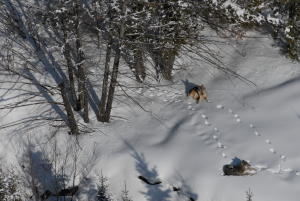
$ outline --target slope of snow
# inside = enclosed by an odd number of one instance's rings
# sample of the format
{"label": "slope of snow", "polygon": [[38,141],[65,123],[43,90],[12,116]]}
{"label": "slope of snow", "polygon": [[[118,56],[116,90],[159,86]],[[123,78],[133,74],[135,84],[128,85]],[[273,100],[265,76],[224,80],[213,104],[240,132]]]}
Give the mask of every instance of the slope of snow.
{"label": "slope of snow", "polygon": [[[269,38],[250,38],[243,41],[235,41],[231,44],[220,47],[222,56],[226,65],[244,77],[255,83],[258,87],[252,84],[233,77],[229,77],[217,71],[214,76],[213,69],[205,68],[202,63],[191,63],[188,72],[177,72],[173,74],[174,82],[170,87],[164,87],[159,91],[148,89],[143,89],[137,92],[141,95],[148,99],[139,103],[152,112],[153,116],[147,114],[134,105],[129,109],[125,107],[117,107],[113,112],[114,117],[112,122],[107,124],[99,123],[91,116],[93,120],[89,125],[102,131],[79,136],[79,140],[83,149],[82,160],[95,149],[97,153],[97,159],[88,177],[92,184],[81,184],[82,190],[88,186],[93,189],[80,191],[90,197],[76,197],[77,200],[91,200],[96,192],[96,185],[99,181],[98,176],[101,172],[108,178],[109,190],[116,199],[120,200],[121,191],[124,187],[124,181],[131,197],[136,201],[148,200],[152,201],[195,200],[237,201],[246,200],[245,192],[250,188],[254,194],[253,201],[270,201],[295,200],[299,197],[300,167],[300,134],[300,95],[299,91],[300,81],[300,75],[299,64],[295,64],[278,54],[279,49]],[[51,129],[47,127],[42,127],[21,135],[15,135],[9,131],[1,131],[1,159],[7,163],[22,164],[21,156],[30,133],[36,144],[40,144],[47,141]],[[230,164],[237,165],[242,160],[246,160],[257,170],[253,176],[224,176],[222,169],[223,165]],[[186,92],[193,87],[202,84],[206,87],[209,103],[203,100],[198,104],[191,98],[186,96]],[[56,138],[63,144],[70,138],[65,131],[57,132]],[[137,178],[142,176],[152,181],[162,181],[160,185],[149,185]],[[173,191],[171,187],[181,187],[179,195]],[[18,118],[19,114],[13,113],[9,116]],[[3,125],[13,119],[6,120]]]}

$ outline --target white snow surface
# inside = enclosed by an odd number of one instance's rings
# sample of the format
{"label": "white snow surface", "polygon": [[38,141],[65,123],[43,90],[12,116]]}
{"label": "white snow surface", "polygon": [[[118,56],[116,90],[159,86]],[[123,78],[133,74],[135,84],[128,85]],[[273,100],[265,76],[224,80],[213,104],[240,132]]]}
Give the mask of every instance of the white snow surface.
{"label": "white snow surface", "polygon": [[[200,201],[239,201],[246,200],[245,192],[250,188],[254,195],[253,201],[278,201],[287,200],[291,201],[299,199],[300,165],[300,97],[299,89],[300,83],[300,73],[299,64],[295,64],[278,53],[279,49],[272,40],[264,36],[260,38],[249,38],[242,41],[238,40],[229,45],[222,46],[224,62],[232,69],[244,77],[255,83],[258,87],[252,84],[233,77],[229,78],[218,71],[215,76],[199,62],[188,69],[188,73],[177,71],[173,73],[173,87],[166,87],[159,91],[144,89],[137,94],[146,96],[149,100],[139,103],[153,112],[156,116],[149,115],[134,105],[129,109],[125,107],[116,107],[112,113],[113,117],[111,123],[100,123],[96,121],[94,112],[90,112],[91,122],[87,125],[102,131],[80,135],[78,139],[83,150],[83,159],[94,149],[98,152],[98,157],[89,175],[89,183],[81,184],[79,189],[90,188],[89,191],[81,191],[83,197],[77,196],[75,200],[93,200],[96,192],[96,184],[100,182],[97,176],[101,172],[108,178],[109,190],[115,199],[120,200],[125,180],[127,190],[134,201],[179,201],[192,199]],[[36,149],[50,137],[51,128],[45,126],[21,133],[16,130],[0,130],[1,137],[0,142],[1,164],[15,164],[18,168],[22,161],[21,156],[25,149],[28,136],[32,138]],[[224,176],[222,167],[227,164],[237,165],[241,160],[245,160],[257,170],[253,176]],[[0,121],[1,127],[18,119],[24,119],[30,115],[35,115],[33,106],[29,111],[25,108],[13,111]],[[206,88],[209,104],[204,99],[198,104],[191,98],[186,96],[187,91],[196,85],[202,85]],[[64,129],[54,135],[62,144],[74,136],[69,136]],[[138,175],[153,181],[162,181],[160,185],[149,185],[138,179]],[[179,194],[171,190],[173,187],[181,187]],[[88,198],[84,197],[87,192],[91,193]],[[2,95],[5,89],[0,89]]]}

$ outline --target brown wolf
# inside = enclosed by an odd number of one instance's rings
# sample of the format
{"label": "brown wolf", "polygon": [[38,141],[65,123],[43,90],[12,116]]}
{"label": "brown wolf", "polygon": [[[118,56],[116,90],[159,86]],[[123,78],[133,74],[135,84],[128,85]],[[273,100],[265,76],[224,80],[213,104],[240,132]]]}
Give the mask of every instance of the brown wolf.
{"label": "brown wolf", "polygon": [[206,91],[206,90],[203,85],[202,86],[198,86],[193,88],[188,92],[188,96],[193,98],[194,99],[198,101],[199,104],[200,100],[204,98],[207,101],[205,102],[209,102],[207,98]]}
{"label": "brown wolf", "polygon": [[251,173],[246,173],[246,171],[251,170],[257,170],[253,168],[249,168],[250,166],[251,165],[246,162],[247,161],[242,160],[242,162],[238,165],[237,166],[227,165],[223,166],[223,171],[225,175],[235,175],[239,176],[244,175],[254,175]]}

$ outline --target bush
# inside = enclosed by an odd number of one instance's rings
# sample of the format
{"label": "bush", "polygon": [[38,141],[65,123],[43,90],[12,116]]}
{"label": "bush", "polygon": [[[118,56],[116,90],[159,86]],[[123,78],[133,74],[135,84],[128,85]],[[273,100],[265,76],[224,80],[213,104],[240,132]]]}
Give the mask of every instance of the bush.
{"label": "bush", "polygon": [[11,201],[21,201],[21,194],[18,190],[17,188],[20,181],[17,175],[16,176],[12,170],[12,172],[8,172],[8,174],[4,173],[2,169],[0,169],[0,200]]}
{"label": "bush", "polygon": [[108,186],[107,181],[108,179],[102,175],[102,171],[101,173],[100,180],[100,185],[98,185],[98,193],[96,199],[99,201],[112,201],[111,196],[112,195],[108,193]]}

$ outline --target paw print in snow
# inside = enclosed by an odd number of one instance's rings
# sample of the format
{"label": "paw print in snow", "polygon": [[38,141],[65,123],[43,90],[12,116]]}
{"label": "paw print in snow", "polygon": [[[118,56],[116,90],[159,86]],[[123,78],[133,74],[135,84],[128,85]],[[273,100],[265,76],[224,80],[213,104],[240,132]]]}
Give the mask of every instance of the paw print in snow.
{"label": "paw print in snow", "polygon": [[218,144],[218,148],[222,148],[220,149],[226,148],[226,147],[219,142]]}
{"label": "paw print in snow", "polygon": [[221,105],[217,105],[218,110],[219,109],[223,109],[224,107]]}
{"label": "paw print in snow", "polygon": [[283,154],[282,156],[280,156],[285,163],[286,158]]}
{"label": "paw print in snow", "polygon": [[208,127],[209,126],[211,125],[212,124],[207,121],[205,121],[205,123]]}

